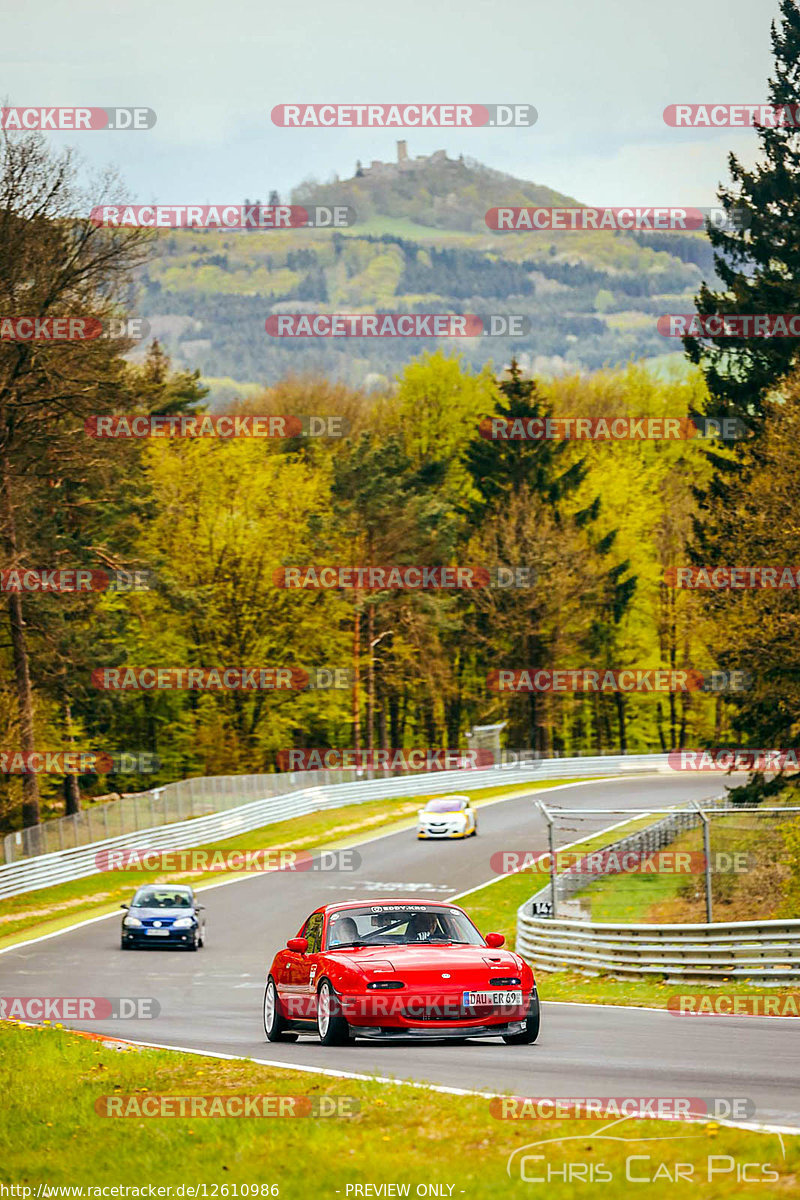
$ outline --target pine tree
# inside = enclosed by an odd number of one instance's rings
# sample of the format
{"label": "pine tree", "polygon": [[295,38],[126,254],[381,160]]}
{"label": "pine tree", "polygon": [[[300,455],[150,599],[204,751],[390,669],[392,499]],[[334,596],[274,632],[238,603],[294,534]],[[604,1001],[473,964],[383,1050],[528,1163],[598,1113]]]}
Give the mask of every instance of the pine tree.
{"label": "pine tree", "polygon": [[[717,196],[735,228],[709,228],[716,272],[725,289],[716,293],[704,282],[695,303],[699,314],[783,314],[800,312],[800,128],[789,124],[772,127],[756,126],[763,159],[752,171],[746,170],[733,153],[728,157],[732,184],[721,188]],[[689,358],[703,369],[712,399],[709,416],[738,417],[756,431],[763,421],[765,397],[797,358],[798,340],[784,337],[769,338],[685,337],[684,342]],[[795,0],[781,0],[782,23],[779,29],[772,23],[771,36],[776,68],[768,87],[770,104],[794,114],[800,110],[800,9]]]}
{"label": "pine tree", "polygon": [[[465,456],[465,463],[480,497],[473,507],[471,514],[473,521],[477,521],[485,507],[500,503],[525,485],[555,506],[581,483],[585,475],[585,467],[580,460],[569,461],[559,470],[560,461],[568,447],[568,442],[550,440],[502,439],[491,440],[475,436],[468,445]],[[510,422],[544,419],[549,415],[534,379],[525,379],[517,360],[512,358],[506,378],[497,382],[501,397],[496,407],[496,416]]]}

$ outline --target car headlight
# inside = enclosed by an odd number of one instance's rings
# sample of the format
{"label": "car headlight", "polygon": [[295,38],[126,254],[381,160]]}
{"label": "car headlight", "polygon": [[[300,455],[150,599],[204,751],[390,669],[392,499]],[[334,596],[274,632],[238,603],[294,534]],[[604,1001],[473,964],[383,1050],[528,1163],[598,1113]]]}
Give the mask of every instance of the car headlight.
{"label": "car headlight", "polygon": [[142,921],[137,917],[128,915],[123,920],[123,926],[130,927],[142,927]]}
{"label": "car headlight", "polygon": [[173,922],[173,928],[187,928],[192,926],[194,918],[190,917],[182,917]]}

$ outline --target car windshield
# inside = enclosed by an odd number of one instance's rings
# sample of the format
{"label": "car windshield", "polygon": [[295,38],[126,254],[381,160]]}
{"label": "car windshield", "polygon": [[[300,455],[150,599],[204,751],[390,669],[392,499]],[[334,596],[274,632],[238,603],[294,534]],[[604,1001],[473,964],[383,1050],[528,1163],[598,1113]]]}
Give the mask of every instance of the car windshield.
{"label": "car windshield", "polygon": [[451,799],[436,799],[430,801],[425,807],[425,812],[432,812],[445,813],[462,811],[465,806],[463,801]]}
{"label": "car windshield", "polygon": [[329,949],[339,946],[386,946],[424,943],[484,945],[484,939],[465,915],[457,911],[431,905],[376,905],[343,909],[329,914],[325,947]]}
{"label": "car windshield", "polygon": [[189,891],[165,887],[147,887],[139,890],[134,896],[131,907],[164,908],[191,908],[193,903],[192,895]]}

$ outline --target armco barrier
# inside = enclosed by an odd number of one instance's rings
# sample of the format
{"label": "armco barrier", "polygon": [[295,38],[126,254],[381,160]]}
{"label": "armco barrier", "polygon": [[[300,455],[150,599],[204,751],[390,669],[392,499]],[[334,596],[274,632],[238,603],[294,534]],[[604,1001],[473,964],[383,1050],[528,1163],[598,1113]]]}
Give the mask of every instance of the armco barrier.
{"label": "armco barrier", "polygon": [[[670,983],[683,981],[721,984],[736,979],[774,985],[800,981],[800,920],[773,920],[704,924],[618,924],[533,916],[534,905],[549,900],[552,890],[549,883],[518,909],[516,951],[542,970],[570,969],[586,975],[609,974],[616,978],[664,977]],[[606,847],[610,851],[640,851],[648,855],[668,845],[680,832],[699,823],[699,815],[688,811],[674,814]],[[575,869],[560,874],[556,879],[557,901],[577,893],[599,876]],[[713,805],[720,812],[720,801]]]}
{"label": "armco barrier", "polygon": [[281,793],[265,796],[222,812],[141,829],[69,849],[39,855],[0,866],[0,894],[2,898],[99,873],[95,859],[101,849],[141,846],[150,849],[187,849],[326,808],[372,800],[472,790],[515,783],[524,784],[547,779],[586,777],[670,770],[667,754],[538,760],[523,767],[494,767],[483,770],[462,770],[387,777],[346,783],[318,782],[318,777],[336,778],[336,772],[315,772],[255,777],[226,777],[231,779],[279,781],[284,789]]}
{"label": "armco barrier", "polygon": [[702,981],[717,984],[738,980],[776,985],[800,981],[800,920],[776,920],[705,924],[623,925],[531,917],[519,909],[516,951],[542,970],[570,969],[588,975],[608,974],[617,978],[665,977],[667,982]]}
{"label": "armco barrier", "polygon": [[[4,862],[8,864],[22,859],[92,844],[98,841],[239,807],[250,801],[318,786],[337,786],[344,783],[369,781],[375,778],[417,777],[378,771],[368,775],[351,770],[316,770],[307,772],[203,777],[193,777],[140,793],[127,795],[4,836]],[[651,764],[651,769],[666,769],[666,755],[637,755],[633,756],[588,756],[536,760],[530,767],[546,777],[563,777],[563,770],[583,775],[583,763],[616,763],[612,771],[641,770],[644,762]],[[517,767],[505,765],[497,769],[513,774]],[[482,771],[471,773],[470,777],[486,774]]]}

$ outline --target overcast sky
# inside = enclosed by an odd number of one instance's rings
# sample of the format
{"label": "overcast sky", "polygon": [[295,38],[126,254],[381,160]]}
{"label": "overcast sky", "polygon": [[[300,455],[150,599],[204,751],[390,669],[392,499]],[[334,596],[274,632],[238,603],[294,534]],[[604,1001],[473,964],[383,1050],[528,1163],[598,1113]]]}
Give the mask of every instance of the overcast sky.
{"label": "overcast sky", "polygon": [[[597,204],[712,204],[731,149],[751,163],[757,145],[751,130],[673,130],[662,122],[663,107],[674,102],[763,102],[771,63],[769,25],[779,12],[777,0],[727,0],[723,6],[676,0],[667,6],[622,0],[405,0],[395,5],[384,0],[302,0],[278,5],[272,0],[139,0],[129,6],[90,0],[39,0],[34,7],[0,0],[0,95],[15,105],[143,105],[157,110],[154,130],[48,135],[77,146],[91,165],[116,164],[135,202],[220,203],[286,192],[302,179],[352,175],[355,159],[394,159],[396,138],[407,137],[412,156],[443,148]],[[393,130],[363,129],[293,130],[274,127],[269,116],[275,103],[326,102],[531,102],[540,116],[531,129]]]}

